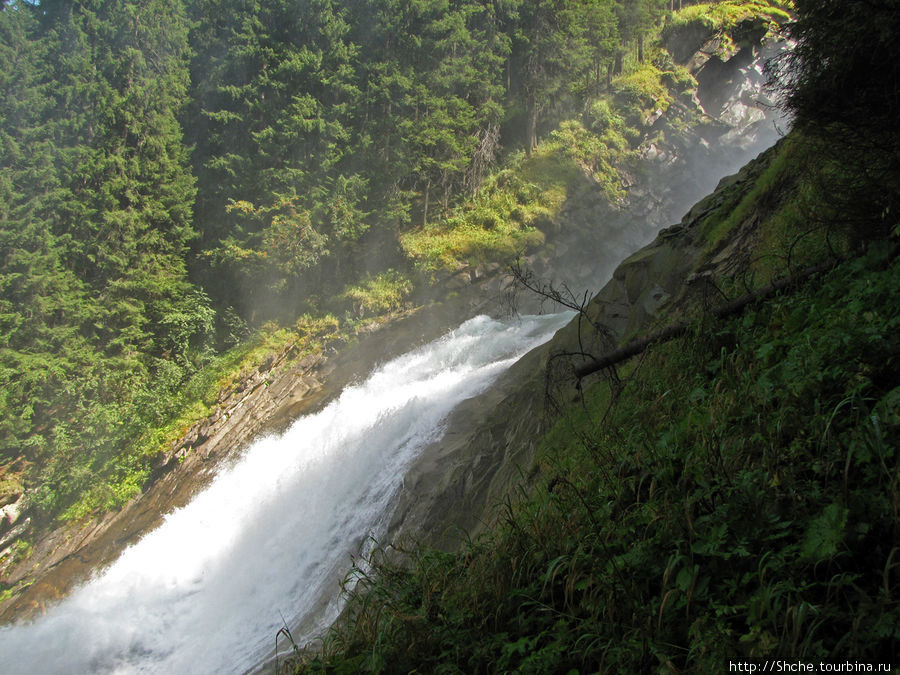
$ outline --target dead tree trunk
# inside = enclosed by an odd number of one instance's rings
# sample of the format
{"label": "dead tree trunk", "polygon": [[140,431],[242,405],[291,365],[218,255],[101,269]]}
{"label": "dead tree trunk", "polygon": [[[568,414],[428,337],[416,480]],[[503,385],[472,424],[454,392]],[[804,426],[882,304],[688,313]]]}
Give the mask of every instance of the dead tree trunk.
{"label": "dead tree trunk", "polygon": [[[642,352],[653,344],[670,340],[686,334],[691,327],[691,322],[679,322],[662,330],[633,341],[590,362],[579,365],[574,368],[575,377],[579,380],[589,375],[622,362]],[[833,260],[806,269],[794,275],[776,281],[768,285],[734,299],[712,310],[711,314],[717,318],[724,318],[738,313],[752,303],[773,296],[778,292],[803,281],[815,274],[830,269],[834,264]]]}

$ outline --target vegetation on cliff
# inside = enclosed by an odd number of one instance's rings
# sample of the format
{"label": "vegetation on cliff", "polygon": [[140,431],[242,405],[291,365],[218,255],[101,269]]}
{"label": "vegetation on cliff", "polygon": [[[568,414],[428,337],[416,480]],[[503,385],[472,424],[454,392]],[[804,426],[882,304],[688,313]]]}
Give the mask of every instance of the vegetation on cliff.
{"label": "vegetation on cliff", "polygon": [[166,444],[207,396],[196,383],[215,389],[237,374],[246,345],[289,331],[300,315],[337,316],[346,335],[360,318],[395,309],[421,285],[460,265],[508,259],[544,241],[575,177],[587,177],[613,204],[623,195],[619,167],[632,161],[650,115],[697,84],[654,40],[669,12],[656,0],[555,0],[551,2],[232,2],[20,2],[0,3],[0,24],[3,95],[0,99],[0,456],[4,504],[20,499],[35,524],[117,507],[140,492],[158,443]]}
{"label": "vegetation on cliff", "polygon": [[[693,306],[694,328],[688,335],[654,346],[601,381],[584,381],[581,400],[560,416],[542,439],[538,480],[507,501],[495,527],[454,554],[425,548],[378,552],[347,579],[348,609],[322,642],[289,667],[300,672],[719,672],[739,658],[897,664],[900,500],[900,310],[897,133],[885,117],[896,104],[893,65],[875,66],[891,50],[898,25],[897,3],[845,3],[798,1],[799,20],[793,30],[800,46],[786,75],[790,106],[796,113],[796,130],[754,170],[751,182],[723,182],[719,192],[685,219],[704,248],[695,275],[710,290]],[[833,268],[729,319],[714,319],[702,308],[811,263],[831,260]],[[872,47],[863,50],[840,37],[848,22]],[[671,300],[671,309],[691,313],[684,295]],[[729,276],[703,276],[717,261]],[[859,95],[844,101],[837,82]]]}

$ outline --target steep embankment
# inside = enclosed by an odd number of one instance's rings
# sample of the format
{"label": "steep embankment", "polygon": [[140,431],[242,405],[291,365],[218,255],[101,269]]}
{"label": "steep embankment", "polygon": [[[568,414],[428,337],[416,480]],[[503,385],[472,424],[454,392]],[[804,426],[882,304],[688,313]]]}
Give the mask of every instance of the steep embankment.
{"label": "steep embankment", "polygon": [[[810,222],[809,215],[826,197],[821,191],[823,158],[800,137],[790,137],[733,176],[647,247],[625,260],[581,316],[510,370],[493,390],[464,404],[451,418],[446,438],[426,452],[409,479],[410,494],[395,517],[395,540],[407,553],[376,557],[375,570],[363,569],[348,610],[308,669],[429,670],[544,672],[622,671],[713,672],[740,658],[859,664],[890,669],[897,656],[898,521],[900,417],[900,282],[896,236],[871,242],[862,255],[842,221]],[[690,330],[604,372],[601,380],[574,381],[573,366],[590,362],[624,338],[683,318],[692,321]],[[722,320],[709,308],[816,262],[834,265]],[[550,423],[539,422],[538,415],[549,401],[566,410]],[[452,551],[410,547],[406,536]]]}
{"label": "steep embankment", "polygon": [[[694,206],[679,224],[663,230],[653,242],[625,259],[580,315],[553,339],[518,362],[487,393],[463,403],[452,415],[445,438],[433,445],[410,471],[405,492],[394,519],[395,533],[443,547],[455,548],[463,537],[473,534],[491,521],[494,508],[532,469],[535,451],[553,411],[548,406],[561,407],[578,398],[571,368],[611,349],[626,336],[646,331],[664,318],[673,322],[702,300],[712,301],[717,293],[710,281],[749,275],[752,255],[761,245],[760,223],[767,214],[749,195],[760,185],[780,182],[780,190],[785,188],[786,146],[780,143],[743,168],[738,174],[722,179],[717,190]],[[723,218],[748,200],[754,201],[728,231],[712,234],[711,218]],[[778,196],[767,192],[767,199],[778,202]]]}

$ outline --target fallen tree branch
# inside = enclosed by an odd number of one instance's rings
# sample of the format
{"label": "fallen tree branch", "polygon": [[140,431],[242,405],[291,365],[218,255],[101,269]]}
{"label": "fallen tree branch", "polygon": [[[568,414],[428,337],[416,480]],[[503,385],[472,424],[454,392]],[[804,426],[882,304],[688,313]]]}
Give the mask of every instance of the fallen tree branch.
{"label": "fallen tree branch", "polygon": [[[640,353],[653,344],[670,340],[685,335],[693,323],[684,321],[677,323],[662,330],[633,341],[590,362],[579,365],[574,368],[575,377],[579,380],[600,370],[611,367]],[[780,291],[804,281],[813,275],[829,269],[834,265],[834,261],[828,261],[805,269],[793,275],[786,277],[739,297],[711,310],[713,316],[721,319],[738,313],[752,303],[771,297]]]}

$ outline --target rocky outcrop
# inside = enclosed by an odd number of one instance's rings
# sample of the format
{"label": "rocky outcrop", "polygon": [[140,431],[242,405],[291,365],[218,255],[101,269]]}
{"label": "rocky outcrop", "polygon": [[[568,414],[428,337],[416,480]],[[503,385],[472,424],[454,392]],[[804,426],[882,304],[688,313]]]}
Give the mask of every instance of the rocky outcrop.
{"label": "rocky outcrop", "polygon": [[777,151],[774,147],[736,174],[720,181],[718,190],[697,204],[678,225],[663,230],[653,242],[630,256],[617,267],[610,280],[586,307],[584,314],[559,331],[552,340],[517,362],[484,394],[464,402],[451,415],[444,438],[427,448],[410,470],[391,525],[392,541],[413,540],[451,550],[496,518],[497,506],[513,494],[515,486],[528,484],[535,470],[537,444],[550,419],[548,401],[574,400],[579,394],[572,367],[589,360],[583,353],[602,354],[626,337],[649,329],[662,320],[673,321],[703,304],[704,298],[711,290],[707,280],[733,275],[746,268],[759,219],[752,213],[715,247],[703,238],[703,221],[709,213],[734,205],[754,184]]}
{"label": "rocky outcrop", "polygon": [[[276,354],[272,354],[258,367],[238,378],[237,382],[219,393],[216,409],[211,416],[192,425],[181,438],[157,456],[143,494],[118,511],[86,523],[67,524],[41,536],[27,557],[19,561],[7,548],[28,530],[30,519],[26,519],[0,537],[0,573],[4,586],[14,588],[24,580],[29,586],[0,605],[0,620],[7,622],[14,618],[25,618],[41,610],[44,604],[66,594],[73,584],[85,578],[92,570],[113,560],[124,547],[158,524],[166,513],[184,504],[209,481],[216,461],[235,455],[262,431],[275,428],[305,409],[311,409],[333,390],[323,384],[336,367],[322,352],[299,356],[294,345]],[[3,510],[4,518],[11,523],[19,512],[8,505]]]}

